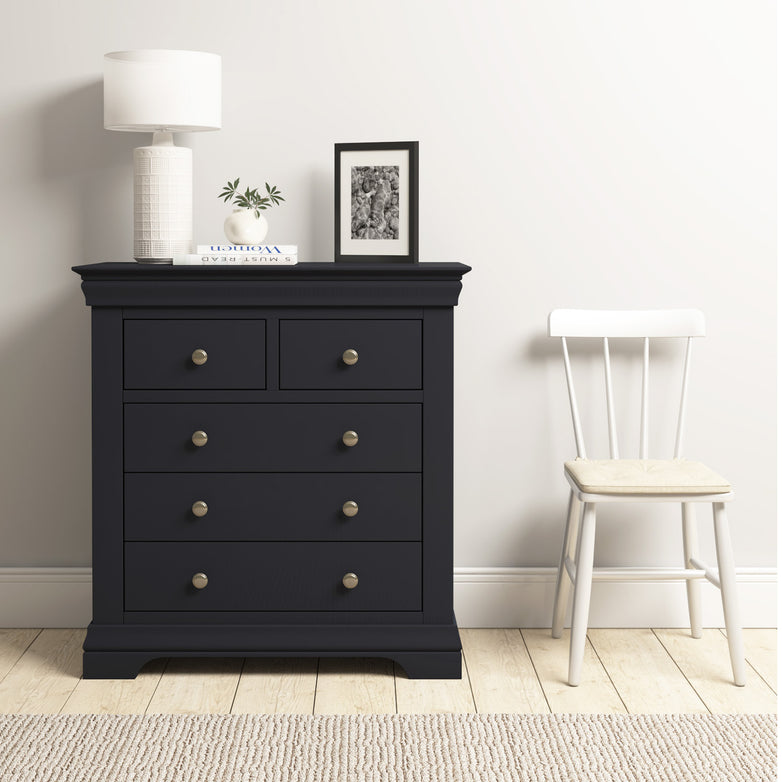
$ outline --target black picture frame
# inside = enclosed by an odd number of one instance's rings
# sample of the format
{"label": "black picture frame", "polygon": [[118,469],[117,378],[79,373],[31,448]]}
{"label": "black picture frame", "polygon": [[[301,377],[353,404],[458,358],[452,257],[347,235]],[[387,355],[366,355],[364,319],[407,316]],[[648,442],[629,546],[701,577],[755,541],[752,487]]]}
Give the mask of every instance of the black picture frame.
{"label": "black picture frame", "polygon": [[[374,143],[335,143],[334,207],[335,211],[335,262],[418,263],[418,141]],[[389,194],[381,201],[384,192]]]}

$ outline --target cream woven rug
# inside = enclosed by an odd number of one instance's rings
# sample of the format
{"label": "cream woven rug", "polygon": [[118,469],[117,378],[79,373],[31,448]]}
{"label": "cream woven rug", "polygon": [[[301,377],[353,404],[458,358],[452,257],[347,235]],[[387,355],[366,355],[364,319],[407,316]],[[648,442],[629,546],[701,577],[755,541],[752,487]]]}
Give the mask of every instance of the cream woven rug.
{"label": "cream woven rug", "polygon": [[561,715],[446,715],[292,716],[153,715],[149,716],[83,715],[40,716],[0,715],[0,781],[5,782],[81,781],[166,782],[314,782],[368,780],[430,781],[592,781],[669,780],[673,782],[771,781],[776,779],[776,717],[772,715],[673,715],[669,716]]}

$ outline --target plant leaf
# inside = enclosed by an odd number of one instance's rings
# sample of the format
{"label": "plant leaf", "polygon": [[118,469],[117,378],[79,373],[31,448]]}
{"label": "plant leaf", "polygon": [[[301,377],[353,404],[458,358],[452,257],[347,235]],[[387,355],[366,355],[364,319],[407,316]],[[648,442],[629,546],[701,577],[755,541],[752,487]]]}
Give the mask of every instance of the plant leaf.
{"label": "plant leaf", "polygon": [[239,188],[240,178],[236,178],[234,181],[228,180],[218,197],[228,204],[233,199],[233,204],[241,208],[252,209],[259,218],[259,212],[279,203],[285,200],[276,186],[264,181],[266,193],[262,196],[258,188],[246,187],[243,193]]}

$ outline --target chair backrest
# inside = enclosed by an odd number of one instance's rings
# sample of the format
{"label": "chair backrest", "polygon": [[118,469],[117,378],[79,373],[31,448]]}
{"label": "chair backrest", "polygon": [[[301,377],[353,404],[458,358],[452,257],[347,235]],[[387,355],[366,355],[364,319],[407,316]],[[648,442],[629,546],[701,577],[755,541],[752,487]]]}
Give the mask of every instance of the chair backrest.
{"label": "chair backrest", "polygon": [[568,338],[602,338],[603,346],[605,385],[608,419],[610,458],[620,459],[618,444],[609,344],[609,338],[643,338],[642,356],[643,366],[641,390],[641,418],[639,458],[648,459],[649,425],[649,366],[650,338],[686,338],[686,348],[682,378],[681,391],[673,457],[681,457],[692,342],[693,337],[706,336],[703,312],[691,309],[628,311],[574,310],[559,309],[549,313],[548,330],[549,336],[561,337],[568,390],[578,457],[587,458],[567,343]]}

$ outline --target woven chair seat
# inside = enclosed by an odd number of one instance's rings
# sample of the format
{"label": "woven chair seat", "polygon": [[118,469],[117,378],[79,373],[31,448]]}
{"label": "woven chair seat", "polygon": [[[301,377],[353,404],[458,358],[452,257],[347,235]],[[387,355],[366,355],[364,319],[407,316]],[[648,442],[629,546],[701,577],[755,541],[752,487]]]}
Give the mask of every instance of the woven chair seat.
{"label": "woven chair seat", "polygon": [[731,489],[730,483],[703,463],[684,459],[659,460],[649,459],[615,459],[604,460],[578,459],[565,462],[565,470],[583,492],[594,494],[662,494],[691,495],[729,493]]}

